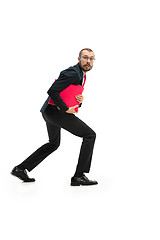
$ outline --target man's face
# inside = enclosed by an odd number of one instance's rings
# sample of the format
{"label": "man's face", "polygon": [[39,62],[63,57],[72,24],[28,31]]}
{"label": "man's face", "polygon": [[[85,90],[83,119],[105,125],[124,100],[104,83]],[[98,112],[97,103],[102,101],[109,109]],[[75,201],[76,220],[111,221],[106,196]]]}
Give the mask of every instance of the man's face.
{"label": "man's face", "polygon": [[93,52],[90,52],[86,50],[83,50],[81,55],[82,56],[78,58],[79,63],[83,71],[86,72],[91,70],[93,66],[94,58],[95,56]]}

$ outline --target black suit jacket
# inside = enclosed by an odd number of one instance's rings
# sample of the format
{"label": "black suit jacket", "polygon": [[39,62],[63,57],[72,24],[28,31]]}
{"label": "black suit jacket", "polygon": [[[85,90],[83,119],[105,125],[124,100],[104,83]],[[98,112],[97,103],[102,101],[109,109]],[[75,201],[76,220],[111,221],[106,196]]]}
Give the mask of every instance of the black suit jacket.
{"label": "black suit jacket", "polygon": [[60,92],[72,84],[77,85],[81,85],[82,87],[83,76],[83,72],[79,64],[79,63],[67,69],[62,71],[59,76],[57,80],[55,81],[47,92],[49,96],[43,105],[40,111],[43,113],[45,110],[48,104],[49,98],[50,97],[56,106],[59,110],[64,112],[68,110],[68,107],[64,102],[60,96]]}

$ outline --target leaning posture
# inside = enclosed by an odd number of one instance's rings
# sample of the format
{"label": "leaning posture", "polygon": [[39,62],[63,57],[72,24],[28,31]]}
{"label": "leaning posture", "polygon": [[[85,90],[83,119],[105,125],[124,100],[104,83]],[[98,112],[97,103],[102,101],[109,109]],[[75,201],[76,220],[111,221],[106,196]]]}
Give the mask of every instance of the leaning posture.
{"label": "leaning posture", "polygon": [[70,86],[75,85],[84,86],[86,78],[86,73],[92,69],[95,56],[94,52],[90,48],[85,48],[80,51],[77,64],[61,72],[58,78],[52,85],[48,91],[48,98],[45,102],[41,109],[41,112],[44,119],[45,120],[49,138],[49,142],[43,145],[39,148],[25,160],[21,163],[13,168],[11,174],[17,177],[25,182],[33,182],[36,180],[29,177],[27,171],[31,171],[39,164],[50,154],[58,148],[60,144],[60,138],[61,128],[62,128],[77,136],[82,138],[82,144],[80,150],[77,167],[75,172],[71,180],[71,186],[90,185],[95,185],[99,182],[90,180],[86,177],[84,173],[89,173],[90,170],[96,134],[93,130],[75,115],[77,108],[81,106],[83,101],[83,95],[79,94],[75,96],[78,104],[70,107],[67,106],[61,95],[61,92]]}

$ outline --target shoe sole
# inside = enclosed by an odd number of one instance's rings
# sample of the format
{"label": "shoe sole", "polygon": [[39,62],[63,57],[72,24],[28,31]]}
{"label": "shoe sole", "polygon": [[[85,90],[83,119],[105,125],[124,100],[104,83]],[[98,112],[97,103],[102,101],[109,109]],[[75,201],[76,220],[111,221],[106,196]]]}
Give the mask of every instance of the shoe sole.
{"label": "shoe sole", "polygon": [[71,186],[80,186],[82,184],[76,183],[71,183]]}
{"label": "shoe sole", "polygon": [[18,176],[14,173],[11,172],[10,174],[13,176],[18,178],[23,181],[23,179],[19,176]]}
{"label": "shoe sole", "polygon": [[88,186],[97,185],[99,183],[91,184],[87,184],[73,183],[72,181],[71,186]]}
{"label": "shoe sole", "polygon": [[10,174],[13,176],[18,178],[24,182],[35,182],[35,180],[33,181],[26,181],[24,180],[19,176],[14,173],[11,172]]}

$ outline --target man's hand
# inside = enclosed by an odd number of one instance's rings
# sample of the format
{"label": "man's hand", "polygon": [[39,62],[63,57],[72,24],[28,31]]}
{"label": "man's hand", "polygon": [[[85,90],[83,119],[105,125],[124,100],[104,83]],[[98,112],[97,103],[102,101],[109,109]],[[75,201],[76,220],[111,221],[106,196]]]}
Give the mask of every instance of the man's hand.
{"label": "man's hand", "polygon": [[66,112],[67,113],[74,114],[72,113],[77,113],[75,110],[75,108],[79,107],[79,105],[75,105],[75,106],[69,108]]}
{"label": "man's hand", "polygon": [[75,96],[76,100],[80,103],[82,103],[84,99],[83,95],[82,95],[78,94],[80,95]]}

